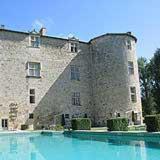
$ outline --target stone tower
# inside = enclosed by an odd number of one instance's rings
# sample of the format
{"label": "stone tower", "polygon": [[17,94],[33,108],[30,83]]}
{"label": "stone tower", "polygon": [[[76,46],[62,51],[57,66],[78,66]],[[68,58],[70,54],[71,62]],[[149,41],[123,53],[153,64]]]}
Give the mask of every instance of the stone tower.
{"label": "stone tower", "polygon": [[92,85],[93,91],[92,89],[93,99],[93,108],[92,112],[94,119],[96,125],[104,125],[106,121],[106,116],[107,118],[120,117],[129,117],[131,122],[134,118],[135,124],[140,124],[142,120],[142,113],[141,106],[140,91],[138,71],[137,61],[136,54],[136,43],[137,39],[129,32],[125,34],[108,34],[101,36],[95,38],[90,41],[90,50],[92,54]]}

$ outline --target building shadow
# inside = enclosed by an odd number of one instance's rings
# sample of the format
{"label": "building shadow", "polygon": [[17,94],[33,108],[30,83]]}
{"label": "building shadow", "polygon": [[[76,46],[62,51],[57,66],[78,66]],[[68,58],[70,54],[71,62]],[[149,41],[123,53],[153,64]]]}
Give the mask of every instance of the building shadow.
{"label": "building shadow", "polygon": [[[35,93],[38,87],[42,89],[41,85],[43,85],[44,87],[44,83],[46,83],[45,79],[49,79],[49,83],[45,86],[45,89],[40,91],[39,95],[44,95],[40,98],[38,97],[39,101],[32,112],[34,116],[33,120],[28,117],[28,118],[25,123],[26,125],[33,126],[34,129],[40,129],[44,128],[48,129],[50,126],[55,125],[55,116],[58,115],[64,115],[65,121],[68,122],[70,121],[68,120],[74,117],[83,117],[87,115],[89,117],[93,117],[91,116],[92,96],[91,76],[90,63],[90,55],[88,46],[85,44],[80,44],[85,46],[77,53],[67,53],[69,57],[66,62],[61,56],[60,61],[62,62],[57,63],[56,69],[50,70],[50,73],[53,76],[47,77],[49,74],[49,72],[47,76],[41,79],[29,79],[29,87],[32,80],[35,83],[40,81],[39,85],[36,89],[35,87]],[[71,80],[71,66],[73,65],[77,65],[80,69],[80,81],[75,80]],[[80,92],[80,95],[81,105],[79,106],[72,105],[72,96],[73,92]],[[65,118],[65,114],[69,114],[69,118]],[[60,47],[63,48],[63,46]]]}

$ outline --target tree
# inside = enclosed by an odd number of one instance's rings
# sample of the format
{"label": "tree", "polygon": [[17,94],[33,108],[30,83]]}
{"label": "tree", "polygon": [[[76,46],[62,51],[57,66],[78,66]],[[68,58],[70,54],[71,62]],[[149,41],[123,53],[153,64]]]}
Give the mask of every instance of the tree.
{"label": "tree", "polygon": [[142,105],[143,115],[151,114],[155,112],[154,103],[154,99],[152,93],[152,80],[151,67],[150,63],[148,63],[146,58],[142,57],[138,59],[139,75],[141,91],[141,95]]}
{"label": "tree", "polygon": [[160,113],[160,49],[157,49],[155,53],[153,58],[152,58],[150,63],[151,67],[151,71],[153,82],[152,81],[153,89],[153,94],[155,102],[155,107],[157,111],[157,113]]}

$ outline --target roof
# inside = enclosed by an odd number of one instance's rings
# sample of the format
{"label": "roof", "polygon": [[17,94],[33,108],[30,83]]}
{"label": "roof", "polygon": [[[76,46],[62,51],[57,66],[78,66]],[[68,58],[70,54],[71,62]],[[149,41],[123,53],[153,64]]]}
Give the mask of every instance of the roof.
{"label": "roof", "polygon": [[[107,33],[96,37],[92,39],[88,42],[83,41],[79,41],[79,42],[84,43],[89,43],[94,40],[105,36],[111,36],[109,35],[114,36],[128,36],[134,39],[135,41],[136,42],[137,42],[137,38],[130,33],[131,32],[127,32],[125,33]],[[39,33],[34,30],[30,32],[17,31],[13,30],[6,29],[2,28],[0,28],[0,31],[4,31],[16,33],[24,34],[28,35],[33,33],[33,31],[36,35],[37,34]],[[70,39],[64,38],[50,36],[44,35],[42,37],[50,38],[63,40],[67,40],[67,41]]]}
{"label": "roof", "polygon": [[[34,33],[34,30],[30,32],[18,31],[6,29],[0,28],[0,31],[3,31],[16,33],[29,35],[32,34],[37,34],[36,30]],[[58,39],[68,41],[69,39],[68,38],[64,38],[56,37],[45,35],[41,35],[41,37],[51,38],[54,39]],[[87,43],[88,45],[88,42],[82,41],[78,41],[82,43]]]}
{"label": "roof", "polygon": [[124,33],[108,33],[98,36],[94,38],[89,41],[90,42],[96,39],[106,36],[128,36],[134,39],[135,41],[136,42],[137,42],[137,38],[130,33],[132,32],[128,32]]}
{"label": "roof", "polygon": [[28,33],[31,34],[37,34],[38,36],[39,32],[38,32],[34,29],[30,32]]}

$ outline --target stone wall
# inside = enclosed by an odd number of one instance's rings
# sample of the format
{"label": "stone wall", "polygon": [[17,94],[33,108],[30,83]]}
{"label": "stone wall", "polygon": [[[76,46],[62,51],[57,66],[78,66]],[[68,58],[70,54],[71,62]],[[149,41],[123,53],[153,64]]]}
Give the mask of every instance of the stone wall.
{"label": "stone wall", "polygon": [[[83,117],[85,114],[92,119],[93,125],[104,125],[106,118],[109,118],[113,116],[115,112],[120,112],[121,116],[126,115],[126,112],[132,110],[139,112],[141,112],[141,106],[137,64],[135,52],[135,40],[131,36],[123,35],[108,35],[96,38],[87,43],[79,41],[78,53],[71,53],[69,47],[69,43],[68,39],[64,39],[45,36],[41,36],[41,44],[40,48],[33,48],[29,46],[29,34],[27,33],[4,30],[0,30],[0,87],[0,124],[2,119],[9,119],[9,129],[19,129],[23,123],[24,124],[34,125],[35,127],[44,125],[44,126],[54,124],[54,115],[61,114],[69,114],[71,119],[73,117]],[[39,78],[27,77],[27,62],[41,62],[41,77]],[[76,65],[80,67],[80,81],[71,80],[70,75],[70,65]],[[72,92],[80,92],[81,96],[81,106],[73,106],[71,102]],[[137,90],[137,102],[133,104],[130,99],[129,85],[135,85]],[[128,60],[134,60],[135,75],[131,76],[128,75]],[[29,89],[35,89],[35,95],[36,99],[35,104],[29,104]],[[126,47],[126,42],[128,39],[132,41],[133,50],[128,51]],[[34,113],[34,119],[29,119],[29,113]],[[12,113],[13,111],[17,113]]]}
{"label": "stone wall", "polygon": [[[24,34],[16,33],[12,32],[2,31],[0,34],[0,83],[1,88],[0,93],[0,103],[1,107],[0,114],[0,119],[9,118],[9,105],[12,103],[17,105],[18,110],[17,117],[13,123],[9,121],[9,128],[20,128],[20,124],[36,124],[41,122],[43,125],[47,123],[46,120],[52,121],[53,118],[49,119],[47,117],[48,115],[61,114],[65,113],[70,114],[71,118],[73,114],[78,116],[86,114],[84,113],[90,114],[89,110],[90,106],[90,83],[88,83],[90,80],[90,62],[89,46],[85,43],[79,43],[79,49],[78,53],[71,53],[69,50],[69,45],[68,40],[50,38],[46,37],[41,37],[41,44],[40,48],[35,48],[29,47],[29,34]],[[41,62],[41,78],[28,78],[26,66],[27,62]],[[70,66],[75,64],[80,67],[80,81],[70,81]],[[71,102],[71,98],[72,92],[76,91],[81,93],[81,106],[72,106]],[[29,104],[29,89],[35,89],[36,97],[36,104]],[[34,113],[34,120],[29,120],[29,113]]]}

